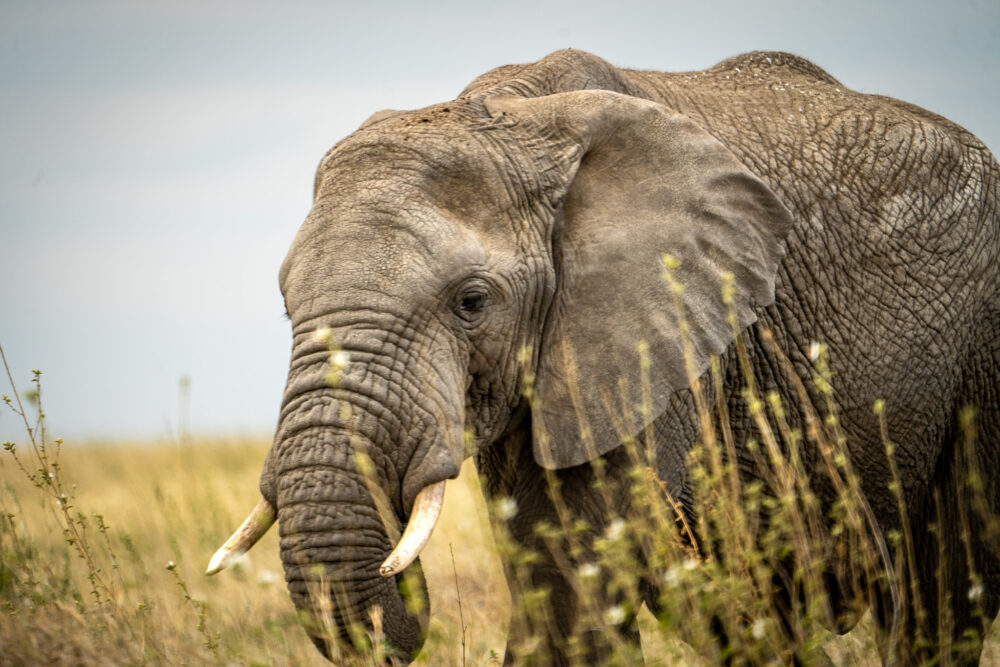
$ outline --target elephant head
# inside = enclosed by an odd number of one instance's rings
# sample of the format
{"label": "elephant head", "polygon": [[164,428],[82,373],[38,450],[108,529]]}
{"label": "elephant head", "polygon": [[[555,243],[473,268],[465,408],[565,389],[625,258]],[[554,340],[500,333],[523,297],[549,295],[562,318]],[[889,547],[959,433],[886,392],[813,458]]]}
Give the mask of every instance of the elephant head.
{"label": "elephant head", "polygon": [[[325,602],[339,628],[379,607],[387,640],[405,657],[420,648],[422,619],[408,611],[397,587],[400,572],[417,554],[434,526],[445,479],[456,477],[463,459],[531,419],[535,460],[550,470],[579,465],[618,446],[624,434],[637,433],[663,410],[671,393],[683,387],[733,340],[733,327],[720,294],[727,273],[736,285],[735,310],[740,328],[754,321],[752,304],[769,304],[791,216],[766,185],[696,123],[653,102],[615,92],[588,90],[534,97],[474,94],[418,111],[378,114],[326,154],[317,171],[313,205],[281,268],[280,281],[295,339],[278,428],[261,477],[262,505],[213,561],[212,570],[248,547],[277,516],[288,589],[297,607],[315,612]],[[643,340],[649,348],[652,409],[623,422],[641,400],[637,346]],[[664,254],[673,257],[686,332],[662,277]],[[408,527],[395,553],[392,546],[400,524]]]}

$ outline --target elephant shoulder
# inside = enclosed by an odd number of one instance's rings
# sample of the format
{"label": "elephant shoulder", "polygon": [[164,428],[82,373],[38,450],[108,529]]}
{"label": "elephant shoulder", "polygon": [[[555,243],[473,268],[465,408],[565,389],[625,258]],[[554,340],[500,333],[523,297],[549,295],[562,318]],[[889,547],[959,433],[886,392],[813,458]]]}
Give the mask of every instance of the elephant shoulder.
{"label": "elephant shoulder", "polygon": [[788,78],[799,77],[806,78],[818,83],[841,85],[839,81],[820,67],[809,60],[791,53],[775,51],[753,51],[728,58],[718,63],[708,71],[714,74],[723,74],[732,73],[756,75],[766,79],[775,77]]}
{"label": "elephant shoulder", "polygon": [[992,207],[996,205],[999,166],[996,159],[983,142],[964,127],[942,116],[914,104],[890,97],[878,95],[864,95],[863,99],[867,114],[875,119],[876,145],[882,146],[878,153],[888,162],[896,164],[907,174],[925,179],[925,183],[939,183],[942,196],[953,198],[963,196],[970,200],[987,199]]}
{"label": "elephant shoulder", "polygon": [[497,67],[492,69],[477,77],[465,87],[458,97],[461,98],[469,96],[480,90],[491,89],[497,86],[503,82],[516,77],[518,73],[525,69],[529,65],[523,64],[511,64]]}
{"label": "elephant shoulder", "polygon": [[626,71],[591,53],[577,49],[560,49],[535,62],[522,65],[507,65],[496,68],[478,77],[463,90],[459,97],[481,96],[487,94],[502,94],[526,97],[539,97],[558,93],[588,89],[605,90],[643,97],[647,96],[645,90],[630,78]]}
{"label": "elephant shoulder", "polygon": [[996,166],[996,161],[991,152],[981,140],[964,127],[945,117],[910,102],[883,95],[865,95],[870,104],[880,107],[890,120],[905,123],[912,129],[933,138],[938,143],[960,158],[964,162],[988,171]]}

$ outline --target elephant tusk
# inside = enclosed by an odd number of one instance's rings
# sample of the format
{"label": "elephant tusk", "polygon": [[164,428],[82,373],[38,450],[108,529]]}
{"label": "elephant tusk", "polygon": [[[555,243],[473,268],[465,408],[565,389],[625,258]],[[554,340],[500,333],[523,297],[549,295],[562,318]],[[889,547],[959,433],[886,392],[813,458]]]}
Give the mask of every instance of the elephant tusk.
{"label": "elephant tusk", "polygon": [[440,481],[422,489],[415,498],[411,515],[401,538],[395,548],[380,568],[380,574],[384,577],[392,576],[401,572],[413,562],[428,542],[442,510],[445,485],[445,481]]}
{"label": "elephant tusk", "polygon": [[206,575],[212,575],[222,570],[248,551],[267,531],[274,524],[276,517],[276,510],[266,499],[262,498],[242,524],[214,555],[211,560],[206,571]]}

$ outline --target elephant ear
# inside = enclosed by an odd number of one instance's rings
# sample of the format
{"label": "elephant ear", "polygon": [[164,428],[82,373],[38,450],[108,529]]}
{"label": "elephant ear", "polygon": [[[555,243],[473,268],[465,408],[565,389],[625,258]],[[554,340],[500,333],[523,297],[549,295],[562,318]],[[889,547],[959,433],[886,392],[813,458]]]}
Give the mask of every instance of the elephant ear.
{"label": "elephant ear", "polygon": [[[533,403],[534,454],[539,465],[553,469],[581,464],[618,446],[624,438],[636,435],[666,409],[672,393],[690,386],[675,300],[664,278],[664,254],[673,258],[673,275],[683,287],[681,312],[688,323],[694,374],[704,373],[711,356],[721,354],[735,338],[722,295],[725,274],[732,274],[736,293],[733,306],[740,330],[756,320],[752,304],[763,306],[773,303],[775,277],[792,221],[790,213],[763,182],[743,166],[729,150],[691,120],[651,101],[611,92],[586,90],[535,98],[495,97],[485,100],[491,115],[505,115],[509,127],[534,134],[529,143],[544,146],[559,181],[549,199],[557,207],[551,243],[558,284],[539,352]],[[649,375],[640,369],[639,344],[648,345]],[[642,390],[644,376],[650,379],[648,390]]]}

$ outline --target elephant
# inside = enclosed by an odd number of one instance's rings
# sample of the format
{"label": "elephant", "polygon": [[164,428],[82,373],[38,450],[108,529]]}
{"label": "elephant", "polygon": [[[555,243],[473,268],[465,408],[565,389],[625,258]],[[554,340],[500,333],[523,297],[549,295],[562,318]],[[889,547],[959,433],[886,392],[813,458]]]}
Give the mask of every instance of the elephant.
{"label": "elephant", "polygon": [[[423,585],[416,559],[434,527],[446,485],[473,456],[488,498],[513,500],[516,514],[491,519],[507,525],[513,541],[536,552],[527,579],[548,591],[555,618],[535,649],[552,664],[601,661],[601,647],[587,642],[573,658],[565,640],[576,631],[581,601],[561,564],[549,557],[535,526],[542,520],[558,526],[550,483],[588,520],[579,541],[589,545],[629,511],[624,441],[652,432],[651,468],[684,512],[691,494],[688,456],[701,430],[692,415],[693,378],[708,382],[714,358],[721,370],[712,401],[726,407],[737,448],[745,448],[757,430],[740,388],[740,340],[750,376],[763,389],[791,396],[794,375],[809,377],[817,342],[826,346],[845,442],[860,479],[858,490],[880,539],[908,529],[920,558],[896,566],[908,571],[930,615],[949,602],[951,623],[940,627],[882,589],[874,603],[876,624],[902,623],[901,641],[883,657],[905,662],[926,657],[914,636],[947,646],[971,635],[981,638],[1000,607],[1000,551],[974,515],[969,548],[961,539],[962,474],[976,466],[982,473],[982,497],[992,513],[1000,507],[1000,169],[988,149],[965,129],[921,108],[892,98],[853,92],[815,64],[785,52],[753,52],[730,58],[705,71],[666,73],[619,68],[589,53],[568,48],[529,64],[500,66],[473,80],[456,99],[413,111],[379,111],[325,154],[315,175],[313,204],[280,269],[280,284],[293,334],[290,368],[274,440],[260,474],[260,504],[211,561],[210,573],[223,568],[277,521],[288,590],[297,609],[327,615],[345,639],[351,617],[371,626],[374,607],[397,661],[406,662],[420,649],[428,612],[407,607],[399,589]],[[630,608],[657,607],[663,582],[644,573]],[[974,404],[975,445],[964,457],[958,415]],[[894,495],[883,427],[894,442],[904,516]],[[505,665],[530,660],[516,650],[524,619],[512,618]],[[637,642],[634,618],[618,618],[622,641]],[[636,354],[640,342],[647,352],[647,387]],[[597,461],[612,485],[596,489]],[[665,263],[682,289],[664,287]],[[802,457],[813,468],[818,455],[805,442]],[[306,628],[324,656],[328,646],[316,630]],[[822,399],[810,385],[805,393],[817,412]],[[645,397],[647,409],[615,421]],[[881,398],[887,405],[880,420],[871,407]],[[952,658],[978,662],[978,649]]]}

